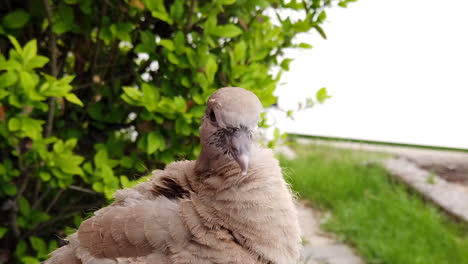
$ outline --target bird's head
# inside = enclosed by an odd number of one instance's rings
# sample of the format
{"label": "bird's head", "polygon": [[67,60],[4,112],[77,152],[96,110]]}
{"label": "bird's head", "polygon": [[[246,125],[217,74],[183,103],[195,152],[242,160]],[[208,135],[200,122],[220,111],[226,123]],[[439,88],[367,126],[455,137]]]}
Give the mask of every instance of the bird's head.
{"label": "bird's head", "polygon": [[257,96],[253,93],[242,88],[234,87],[227,87],[220,89],[211,95],[207,102],[207,106],[200,130],[200,137],[205,159],[210,159],[208,167],[212,167],[217,165],[224,160],[235,160],[239,165],[242,171],[242,174],[246,174],[249,166],[250,155],[252,140],[252,136],[257,126],[263,108]]}

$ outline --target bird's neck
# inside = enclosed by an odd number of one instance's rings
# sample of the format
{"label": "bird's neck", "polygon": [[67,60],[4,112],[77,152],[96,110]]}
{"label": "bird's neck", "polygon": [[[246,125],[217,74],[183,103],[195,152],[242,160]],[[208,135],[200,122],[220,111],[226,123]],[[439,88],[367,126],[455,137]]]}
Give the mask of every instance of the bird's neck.
{"label": "bird's neck", "polygon": [[195,170],[198,175],[201,176],[207,176],[213,174],[216,170],[216,168],[222,167],[222,166],[231,161],[231,160],[220,153],[214,152],[216,151],[211,151],[208,149],[202,148],[202,149],[198,158],[196,162]]}

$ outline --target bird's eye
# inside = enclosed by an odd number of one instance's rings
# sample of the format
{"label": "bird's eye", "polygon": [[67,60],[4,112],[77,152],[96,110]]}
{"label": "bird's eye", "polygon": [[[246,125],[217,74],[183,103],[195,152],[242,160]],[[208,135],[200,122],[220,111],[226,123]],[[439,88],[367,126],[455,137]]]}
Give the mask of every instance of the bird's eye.
{"label": "bird's eye", "polygon": [[216,118],[215,114],[213,110],[211,110],[210,115],[210,119],[212,122],[216,122]]}

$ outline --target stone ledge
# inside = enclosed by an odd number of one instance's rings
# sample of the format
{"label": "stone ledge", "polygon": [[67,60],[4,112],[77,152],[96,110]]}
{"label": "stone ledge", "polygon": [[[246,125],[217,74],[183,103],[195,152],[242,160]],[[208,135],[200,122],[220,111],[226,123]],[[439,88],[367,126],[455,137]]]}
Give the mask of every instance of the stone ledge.
{"label": "stone ledge", "polygon": [[390,159],[383,162],[384,165],[389,172],[431,201],[438,205],[450,214],[464,221],[468,222],[468,192],[466,188],[457,184],[448,182],[435,174],[422,169],[406,159],[400,158],[395,159]]}

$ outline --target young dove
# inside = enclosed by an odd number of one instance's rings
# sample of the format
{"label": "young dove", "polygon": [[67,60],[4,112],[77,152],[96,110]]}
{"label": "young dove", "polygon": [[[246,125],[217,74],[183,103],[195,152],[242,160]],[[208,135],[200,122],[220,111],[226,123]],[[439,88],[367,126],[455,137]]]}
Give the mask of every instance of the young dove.
{"label": "young dove", "polygon": [[116,191],[114,203],[95,212],[94,216],[81,223],[77,232],[68,237],[69,244],[54,251],[45,263],[54,264],[115,264],[120,263],[193,264],[231,263],[254,264],[293,264],[299,261],[300,233],[296,211],[291,193],[282,176],[281,169],[271,150],[262,148],[254,143],[252,138],[263,109],[259,100],[253,93],[242,88],[221,88],[209,98],[200,129],[200,137],[202,148],[199,158],[195,161],[181,161],[170,164],[162,171],[157,171],[151,179],[132,188]]}

